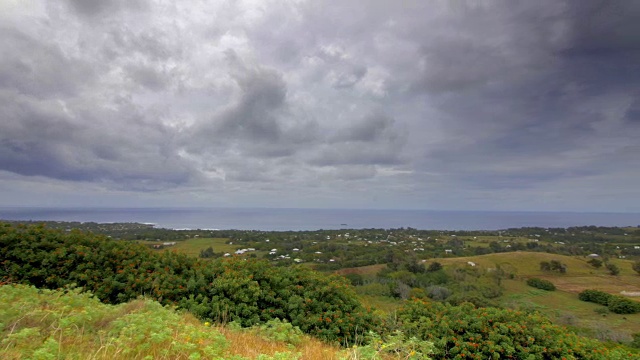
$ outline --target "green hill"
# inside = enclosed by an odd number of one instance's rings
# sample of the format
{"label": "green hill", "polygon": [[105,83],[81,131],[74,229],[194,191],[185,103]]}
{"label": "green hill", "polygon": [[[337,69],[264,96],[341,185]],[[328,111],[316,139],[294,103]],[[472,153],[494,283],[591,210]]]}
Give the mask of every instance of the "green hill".
{"label": "green hill", "polygon": [[[621,269],[620,275],[611,276],[605,268],[596,269],[587,262],[589,258],[534,252],[510,252],[468,257],[431,259],[427,261],[438,261],[446,267],[469,266],[468,261],[485,271],[499,267],[516,276],[512,279],[507,278],[501,282],[505,293],[498,299],[503,306],[538,310],[549,316],[558,324],[570,326],[587,335],[604,340],[631,340],[631,334],[640,332],[640,314],[626,315],[606,313],[602,306],[581,301],[577,297],[578,293],[586,289],[595,289],[619,296],[622,291],[633,292],[640,291],[640,277],[631,268],[632,261],[621,259],[610,260]],[[551,281],[558,289],[552,292],[536,289],[526,285],[526,279],[532,277],[542,278]],[[540,270],[540,262],[555,260],[567,265],[567,272],[563,274]],[[636,297],[631,299],[640,300]]]}
{"label": "green hill", "polygon": [[187,313],[181,313],[148,299],[140,299],[117,305],[104,304],[90,294],[71,291],[42,290],[22,285],[0,285],[0,358],[5,359],[177,359],[284,359],[307,358],[337,359],[345,356],[344,350],[328,345],[283,325],[274,331],[266,328],[242,330],[218,326],[209,326]]}
{"label": "green hill", "polygon": [[[459,265],[463,266],[471,262],[484,269],[490,269],[500,267],[507,272],[511,273],[520,278],[537,277],[543,278],[553,282],[559,290],[576,293],[586,289],[596,289],[618,295],[621,291],[640,292],[640,277],[631,269],[633,261],[622,259],[613,259],[609,261],[618,266],[621,271],[619,275],[615,276],[610,275],[604,267],[597,269],[586,262],[590,259],[583,257],[576,257],[536,252],[507,252],[468,257],[430,259],[429,262],[436,261],[446,266]],[[565,274],[544,271],[540,270],[540,262],[556,260],[566,265],[568,270]]]}

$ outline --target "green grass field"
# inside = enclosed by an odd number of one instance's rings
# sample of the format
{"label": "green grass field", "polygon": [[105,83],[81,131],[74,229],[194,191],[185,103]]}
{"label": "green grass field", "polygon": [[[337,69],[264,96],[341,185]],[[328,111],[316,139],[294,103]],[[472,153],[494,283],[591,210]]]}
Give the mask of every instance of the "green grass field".
{"label": "green grass field", "polygon": [[[463,265],[471,261],[484,268],[496,267],[497,265],[504,266],[515,267],[517,276],[542,276],[548,274],[540,270],[540,261],[546,261],[557,260],[567,265],[568,271],[564,276],[568,277],[581,276],[606,275],[607,271],[604,268],[596,269],[586,262],[590,259],[583,257],[574,257],[547,253],[518,251],[520,252],[516,252],[498,253],[468,257],[446,258],[440,258],[428,259],[427,262],[437,261],[444,265]],[[612,259],[610,262],[618,266],[621,270],[620,274],[622,277],[635,275],[639,280],[636,284],[640,285],[640,277],[631,268],[633,261],[622,259]]]}
{"label": "green grass field", "polygon": [[595,311],[599,310],[603,311],[605,307],[597,304],[580,301],[575,293],[561,290],[547,291],[533,288],[527,285],[524,280],[506,280],[502,283],[506,293],[499,299],[504,306],[518,308],[535,309],[550,317],[559,324],[583,330],[590,335],[600,336],[604,338],[621,338],[628,340],[631,334],[640,332],[640,314],[624,315],[609,313],[603,315]]}
{"label": "green grass field", "polygon": [[[515,280],[503,280],[504,294],[499,300],[505,306],[536,309],[549,316],[560,324],[582,329],[590,334],[604,338],[620,338],[628,339],[632,333],[640,332],[640,314],[622,315],[610,313],[603,315],[595,311],[604,307],[599,305],[580,301],[576,295],[581,291],[587,289],[596,289],[617,295],[622,291],[640,291],[640,276],[631,269],[632,260],[614,259],[610,261],[617,265],[621,271],[619,276],[610,276],[605,268],[596,269],[587,263],[588,258],[533,252],[513,252],[458,258],[431,259],[427,262],[437,261],[446,266],[464,266],[469,260],[486,269],[500,266],[507,271],[516,274]],[[567,274],[562,274],[544,272],[540,270],[540,261],[557,260],[567,265]],[[537,277],[552,281],[558,290],[550,292],[529,287],[525,282],[529,277]],[[637,297],[632,299],[640,301]]]}
{"label": "green grass field", "polygon": [[[176,245],[164,247],[161,251],[174,251],[186,254],[190,256],[198,257],[201,251],[206,249],[211,246],[216,253],[223,252],[227,252],[232,253],[238,249],[239,245],[230,245],[226,243],[229,239],[225,238],[193,238],[182,241],[177,241]],[[144,241],[143,244],[147,245],[162,244],[162,242],[154,242]]]}
{"label": "green grass field", "polygon": [[[538,310],[553,319],[556,323],[574,328],[590,336],[594,336],[601,339],[628,340],[632,334],[640,332],[640,314],[622,315],[612,313],[602,314],[595,311],[604,311],[604,306],[580,301],[577,295],[580,291],[587,289],[596,289],[618,295],[621,291],[640,292],[640,276],[631,269],[632,261],[624,259],[616,259],[610,260],[622,270],[618,276],[610,276],[605,268],[596,269],[587,263],[588,258],[567,256],[535,252],[510,252],[467,257],[426,259],[427,264],[437,261],[445,267],[460,266],[468,266],[469,261],[474,262],[482,271],[500,266],[505,272],[515,274],[515,279],[506,279],[502,281],[504,293],[498,300],[503,306]],[[364,302],[377,307],[388,313],[392,312],[402,302],[384,297],[359,295]],[[537,277],[552,281],[558,290],[552,292],[536,289],[526,285],[526,278]],[[567,265],[568,270],[566,274],[544,272],[540,270],[540,261],[557,260]],[[340,274],[356,273],[362,275],[373,275],[386,265],[374,265],[363,267],[338,270]],[[630,298],[640,302],[640,297]]]}

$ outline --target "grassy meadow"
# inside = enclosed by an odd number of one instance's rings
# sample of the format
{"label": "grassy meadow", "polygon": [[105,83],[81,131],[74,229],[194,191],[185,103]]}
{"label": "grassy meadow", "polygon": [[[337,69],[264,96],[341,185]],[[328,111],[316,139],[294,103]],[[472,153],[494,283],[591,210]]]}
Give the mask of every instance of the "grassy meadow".
{"label": "grassy meadow", "polygon": [[[559,324],[584,329],[597,337],[599,332],[606,333],[616,333],[626,339],[633,333],[640,332],[640,314],[624,315],[609,313],[604,314],[596,312],[604,306],[578,300],[577,293],[587,289],[595,289],[619,296],[621,291],[640,292],[640,276],[631,269],[632,261],[624,259],[613,259],[609,261],[620,268],[620,275],[611,276],[604,267],[597,269],[587,263],[588,258],[533,252],[514,252],[512,253],[500,253],[469,257],[432,259],[428,261],[437,261],[446,266],[464,266],[470,261],[485,269],[494,268],[499,265],[504,269],[515,274],[515,279],[503,279],[504,294],[499,299],[504,306],[536,309],[549,316]],[[540,261],[557,260],[567,265],[567,273],[563,274],[540,271]],[[548,291],[532,288],[526,284],[526,279],[532,277],[542,278],[551,282],[556,286],[557,291]],[[630,297],[629,298],[640,302],[640,297]]]}
{"label": "grassy meadow", "polygon": [[[180,241],[176,241],[176,245],[163,247],[160,251],[174,251],[195,257],[199,256],[201,251],[206,249],[211,246],[215,252],[233,253],[241,246],[227,243],[230,240],[226,238],[191,238],[191,239]],[[147,245],[161,245],[163,242],[140,241],[140,243]]]}

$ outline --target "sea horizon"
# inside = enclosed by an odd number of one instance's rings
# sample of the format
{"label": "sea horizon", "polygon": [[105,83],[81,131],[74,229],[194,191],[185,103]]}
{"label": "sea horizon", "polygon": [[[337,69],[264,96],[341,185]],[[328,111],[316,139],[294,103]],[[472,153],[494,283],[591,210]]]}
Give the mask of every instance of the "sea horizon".
{"label": "sea horizon", "polygon": [[271,208],[261,207],[239,208],[203,207],[88,207],[2,206],[0,210],[0,220],[23,221],[56,221],[110,223],[119,223],[130,222],[151,224],[158,228],[181,229],[199,229],[285,231],[303,231],[341,229],[388,228],[413,228],[423,230],[498,230],[525,227],[561,228],[576,226],[638,226],[640,222],[640,213],[608,212],[529,211],[435,210],[390,209],[339,209],[317,208]]}

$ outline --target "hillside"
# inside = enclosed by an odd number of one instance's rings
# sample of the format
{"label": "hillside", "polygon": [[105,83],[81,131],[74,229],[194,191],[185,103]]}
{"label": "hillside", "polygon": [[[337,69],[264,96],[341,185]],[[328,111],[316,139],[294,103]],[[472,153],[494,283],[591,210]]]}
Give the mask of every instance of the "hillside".
{"label": "hillside", "polygon": [[[49,230],[41,226],[0,225],[0,283],[33,285],[40,289],[5,284],[1,289],[8,292],[0,300],[0,331],[4,331],[3,350],[8,358],[165,358],[228,358],[255,357],[263,359],[331,358],[331,350],[306,350],[299,346],[319,340],[346,348],[339,356],[356,359],[375,359],[387,352],[405,359],[424,359],[428,353],[436,359],[493,357],[494,353],[507,358],[538,357],[555,358],[576,356],[587,359],[627,359],[635,350],[583,337],[567,328],[555,325],[543,314],[517,310],[524,302],[502,308],[493,306],[510,299],[500,281],[516,284],[522,279],[515,266],[503,263],[484,265],[424,263],[395,251],[388,253],[390,261],[371,280],[355,272],[346,275],[350,282],[362,284],[354,288],[342,277],[312,271],[303,266],[273,266],[267,261],[234,256],[216,259],[199,259],[174,252],[154,252],[141,245],[74,231],[64,232]],[[395,311],[388,307],[390,316],[366,305],[392,305],[385,301],[416,297]],[[250,335],[286,342],[285,352],[260,345]],[[202,325],[207,321],[235,325],[210,327]],[[245,340],[229,341],[238,331]],[[362,301],[358,295],[370,295],[370,301]],[[246,350],[232,350],[234,342]],[[71,289],[65,295],[58,289]],[[571,294],[563,290],[552,294]]]}
{"label": "hillside", "polygon": [[[538,310],[553,319],[554,323],[571,327],[580,333],[603,340],[629,341],[632,334],[640,332],[640,314],[627,314],[623,315],[605,312],[602,306],[578,300],[577,293],[587,289],[597,289],[611,294],[620,295],[622,291],[633,292],[640,291],[640,277],[630,268],[633,262],[625,259],[615,259],[611,261],[621,269],[620,275],[612,276],[604,267],[597,269],[587,263],[588,258],[536,252],[509,252],[468,257],[431,259],[427,262],[438,261],[446,268],[469,267],[470,261],[483,271],[499,267],[507,272],[515,275],[514,279],[505,278],[502,283],[504,294],[497,299],[502,306],[531,310]],[[541,278],[550,281],[556,286],[557,290],[552,292],[536,289],[527,285],[525,280],[532,277]],[[540,262],[558,260],[567,266],[567,272],[563,274],[540,270]],[[640,297],[631,297],[632,300],[640,301]]]}
{"label": "hillside", "polygon": [[1,334],[0,359],[58,359],[62,358],[124,360],[149,358],[158,359],[283,359],[340,359],[346,355],[345,351],[282,326],[276,332],[265,329],[243,330],[220,326],[211,327],[187,313],[181,313],[148,299],[140,299],[117,305],[106,305],[86,293],[45,290],[19,285],[0,285],[0,324]]}
{"label": "hillside", "polygon": [[[634,292],[640,291],[640,277],[631,269],[633,261],[622,259],[612,259],[611,263],[616,264],[620,269],[620,274],[615,276],[610,275],[604,267],[597,269],[587,263],[588,258],[536,252],[508,252],[466,257],[429,259],[429,262],[436,261],[446,266],[467,265],[469,261],[485,269],[500,267],[506,271],[520,278],[537,277],[544,278],[553,282],[559,290],[574,293],[587,289],[596,289],[617,295],[620,291]],[[563,274],[551,273],[540,270],[540,262],[555,260],[567,265],[567,272]]]}

